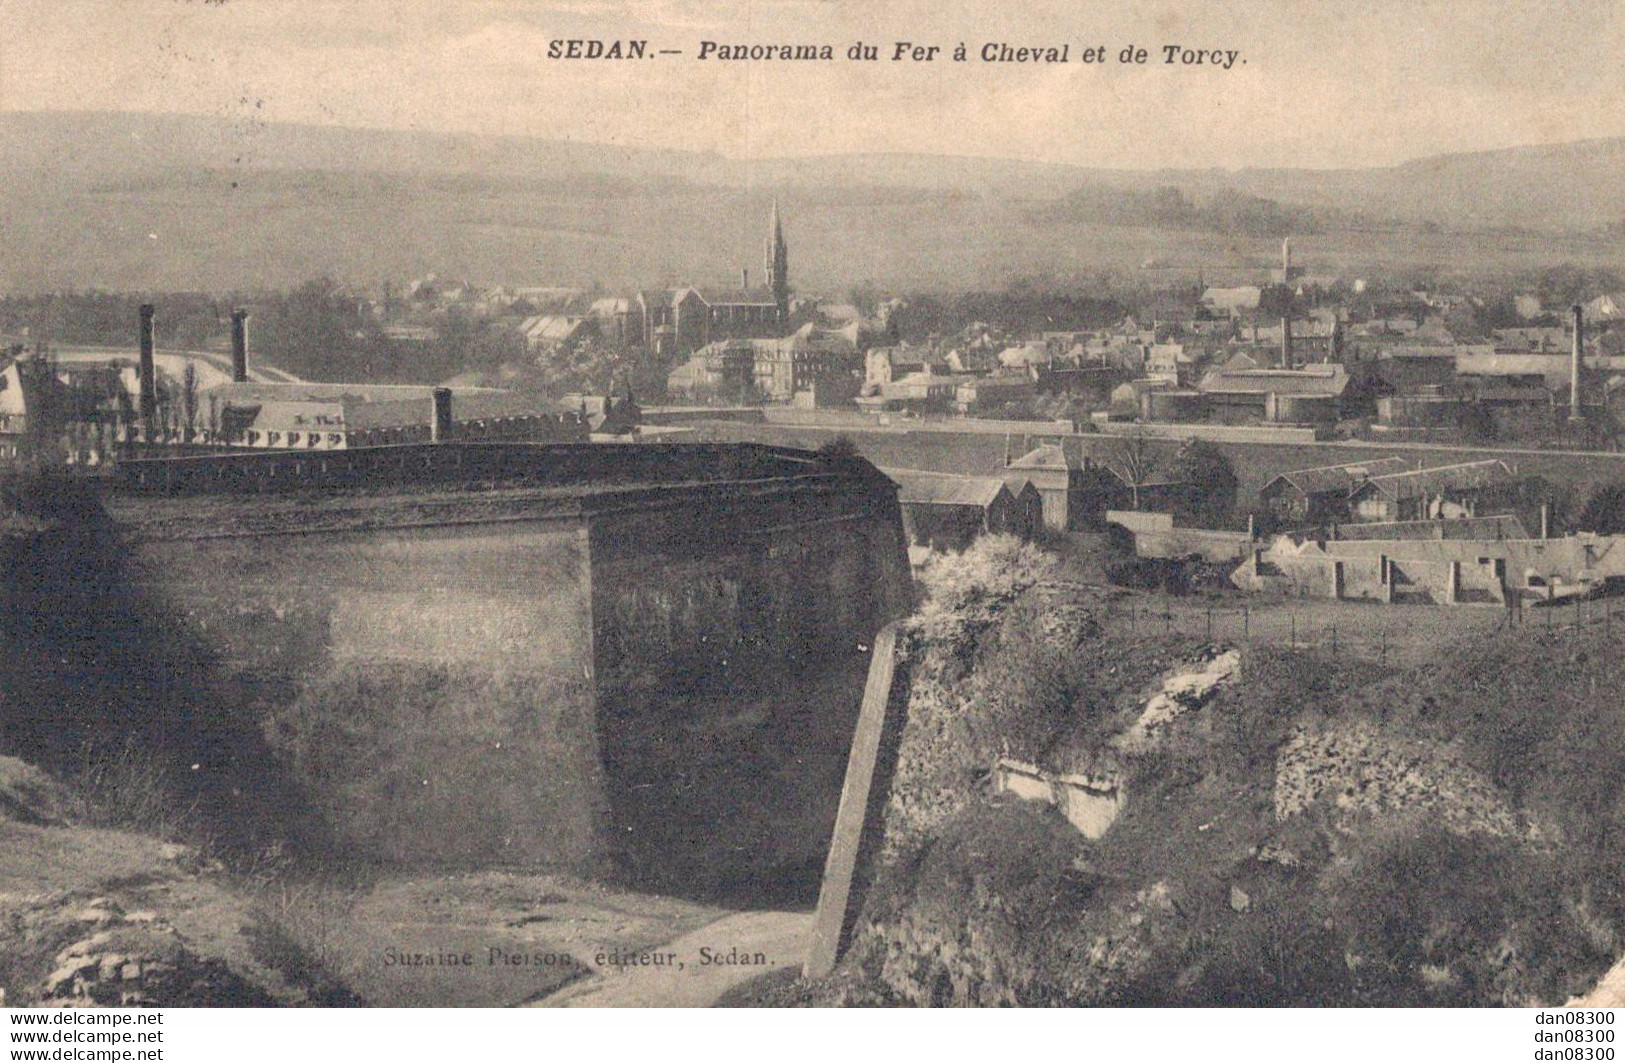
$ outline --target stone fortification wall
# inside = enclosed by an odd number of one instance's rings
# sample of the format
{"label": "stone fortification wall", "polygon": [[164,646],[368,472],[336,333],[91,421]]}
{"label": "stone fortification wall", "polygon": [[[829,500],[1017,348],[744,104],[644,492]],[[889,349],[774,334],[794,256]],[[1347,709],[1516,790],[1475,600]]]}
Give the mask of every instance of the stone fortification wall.
{"label": "stone fortification wall", "polygon": [[[857,709],[860,667],[848,692],[834,688],[882,624],[908,610],[910,586],[895,487],[865,463],[819,464],[802,453],[765,447],[625,446],[527,448],[557,464],[531,469],[521,448],[474,446],[337,453],[303,475],[332,477],[333,486],[289,490],[290,457],[272,454],[222,459],[224,471],[203,463],[175,472],[149,462],[108,498],[149,606],[179,620],[208,652],[232,711],[260,725],[302,794],[349,844],[387,859],[449,863],[534,862],[593,869],[614,858],[654,859],[675,834],[649,818],[682,821],[688,807],[715,809],[702,766],[712,752],[749,731],[753,747],[796,738],[805,775],[834,774],[827,796],[793,787],[757,796],[769,805],[796,790],[797,835],[778,858],[817,861],[833,818],[842,759]],[[344,488],[370,466],[377,479]],[[418,470],[428,482],[389,484]]]}

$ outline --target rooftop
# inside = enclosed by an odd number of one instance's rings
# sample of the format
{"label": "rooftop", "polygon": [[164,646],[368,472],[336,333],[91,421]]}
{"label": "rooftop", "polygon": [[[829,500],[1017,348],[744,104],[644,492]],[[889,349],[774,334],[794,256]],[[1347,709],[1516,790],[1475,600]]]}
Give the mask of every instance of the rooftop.
{"label": "rooftop", "polygon": [[880,471],[900,485],[899,501],[905,504],[988,507],[1006,487],[1002,480],[989,477],[974,477],[912,469],[882,467]]}
{"label": "rooftop", "polygon": [[1384,457],[1366,461],[1289,471],[1281,474],[1264,487],[1265,491],[1278,482],[1288,483],[1305,494],[1321,494],[1329,492],[1347,492],[1373,476],[1407,471],[1406,461],[1397,457]]}
{"label": "rooftop", "polygon": [[1081,463],[1067,454],[1060,443],[1041,444],[1025,455],[1010,463],[1009,468],[1016,469],[1039,469],[1068,470],[1082,468]]}
{"label": "rooftop", "polygon": [[1381,475],[1368,478],[1358,490],[1379,493],[1391,499],[1410,498],[1433,494],[1447,490],[1457,490],[1509,485],[1516,482],[1516,478],[1503,461],[1492,459]]}
{"label": "rooftop", "polygon": [[777,307],[777,300],[772,290],[767,288],[738,289],[718,288],[693,288],[697,295],[710,306],[732,306]]}
{"label": "rooftop", "polygon": [[1202,392],[1213,394],[1281,394],[1311,396],[1338,396],[1345,390],[1349,381],[1346,370],[1339,363],[1309,365],[1295,369],[1273,368],[1243,369],[1238,370],[1220,369],[1206,375],[1197,386]]}

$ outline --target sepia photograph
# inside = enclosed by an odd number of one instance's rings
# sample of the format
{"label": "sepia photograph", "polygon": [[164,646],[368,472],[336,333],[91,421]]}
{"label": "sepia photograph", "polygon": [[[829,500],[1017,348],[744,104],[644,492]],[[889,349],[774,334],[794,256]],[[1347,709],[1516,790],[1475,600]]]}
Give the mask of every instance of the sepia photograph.
{"label": "sepia photograph", "polygon": [[[876,0],[0,0],[0,1000],[13,1059],[63,1043],[65,1015],[181,1009],[1098,1008],[1254,1009],[1521,1009],[1505,1058],[1612,1060],[1612,1007],[1625,1005],[1625,34],[1618,0],[1123,0]],[[157,1020],[106,1019],[134,1053],[161,1052]]]}

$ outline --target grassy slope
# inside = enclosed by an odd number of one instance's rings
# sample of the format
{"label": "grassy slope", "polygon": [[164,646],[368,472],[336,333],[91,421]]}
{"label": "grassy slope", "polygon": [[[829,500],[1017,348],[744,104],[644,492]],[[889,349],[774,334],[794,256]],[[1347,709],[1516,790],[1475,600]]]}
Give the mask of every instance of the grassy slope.
{"label": "grassy slope", "polygon": [[1307,234],[1297,242],[1301,261],[1313,269],[1360,272],[1407,263],[1475,269],[1560,262],[1613,266],[1620,243],[1552,235],[1566,228],[1592,230],[1621,212],[1621,193],[1612,177],[1625,150],[1624,139],[1431,158],[1370,170],[1119,171],[990,159],[889,155],[753,160],[521,138],[230,122],[198,115],[32,113],[0,115],[0,177],[9,189],[0,211],[8,242],[0,288],[111,287],[143,290],[281,284],[326,272],[350,281],[399,280],[433,270],[489,282],[575,284],[597,279],[613,285],[733,279],[740,265],[757,266],[768,196],[785,199],[797,285],[839,291],[864,278],[895,287],[989,287],[1015,276],[1072,275],[1156,258],[1192,266],[1274,265],[1278,240],[1106,225],[1088,215],[1078,224],[1049,224],[1034,209],[1083,186],[1140,191],[1174,185],[1199,198],[1221,188],[1372,217],[1551,229],[1542,235],[1429,233],[1418,229]]}
{"label": "grassy slope", "polygon": [[[1084,840],[1049,810],[988,794],[976,768],[1009,746],[1053,767],[1088,761],[1131,715],[1150,678],[1192,652],[1192,641],[1155,635],[1090,644],[1060,662],[1002,639],[1000,629],[1021,620],[1017,605],[954,657],[974,665],[951,685],[960,697],[914,693],[889,830],[904,837],[867,908],[868,923],[842,975],[822,986],[779,987],[771,999],[802,1002],[1252,1004],[1485,1004],[1562,1000],[1593,982],[1625,944],[1625,893],[1618,885],[1625,817],[1616,795],[1625,775],[1625,710],[1603,693],[1617,680],[1618,632],[1518,630],[1439,646],[1426,660],[1393,663],[1269,646],[1248,653],[1241,682],[1183,720],[1161,751],[1125,762],[1131,801],[1099,842]],[[1276,814],[1278,754],[1299,729],[1378,735],[1379,755],[1345,744],[1343,756],[1324,765],[1335,785],[1304,813],[1282,820]],[[1505,834],[1468,804],[1470,794],[1509,813],[1534,834]],[[997,693],[1025,674],[1022,704],[1013,712]],[[921,818],[923,806],[948,813]]]}
{"label": "grassy slope", "polygon": [[[453,183],[433,176],[219,170],[90,185],[22,186],[0,206],[8,241],[0,288],[21,291],[93,286],[139,290],[210,290],[291,284],[322,274],[360,283],[402,282],[430,271],[487,283],[644,285],[733,282],[743,265],[757,272],[768,194],[715,186],[668,184],[594,186],[500,177]],[[1278,254],[1279,240],[1083,221],[1058,224],[1042,220],[1027,192],[879,189],[788,189],[783,199],[796,286],[840,294],[862,280],[901,290],[996,289],[1019,277],[1090,278],[1100,269],[1136,270],[1147,258],[1186,267],[1269,268]],[[1402,231],[1331,231],[1296,239],[1298,258],[1317,271],[1362,275],[1397,267],[1436,264],[1459,270],[1496,270],[1561,264],[1614,266],[1620,242],[1549,236]]]}
{"label": "grassy slope", "polygon": [[[840,433],[850,437],[864,456],[877,465],[979,475],[990,474],[1003,466],[1005,436],[992,434],[957,434],[941,432],[866,432],[849,429],[824,429],[714,421],[700,429],[705,436],[816,448]],[[1294,444],[1218,443],[1237,475],[1237,510],[1243,514],[1262,486],[1281,472],[1321,465],[1346,463],[1393,455],[1429,466],[1497,457],[1485,452],[1446,447],[1401,450],[1326,444]],[[1502,457],[1522,475],[1544,477],[1556,484],[1573,486],[1582,501],[1601,483],[1625,480],[1625,457],[1616,455],[1521,454]],[[1077,444],[1098,460],[1105,460],[1112,444],[1102,437],[1081,438]],[[1012,443],[1019,455],[1024,438],[1017,436]],[[1030,439],[1035,443],[1043,437],[1035,433]]]}

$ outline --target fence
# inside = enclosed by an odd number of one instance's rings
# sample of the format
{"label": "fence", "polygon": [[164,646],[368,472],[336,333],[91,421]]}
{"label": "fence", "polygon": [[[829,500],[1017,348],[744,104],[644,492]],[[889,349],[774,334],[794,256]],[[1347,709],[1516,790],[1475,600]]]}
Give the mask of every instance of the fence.
{"label": "fence", "polygon": [[1610,597],[1518,604],[1511,608],[1354,604],[1329,601],[1227,605],[1132,596],[1115,601],[1108,608],[1106,625],[1130,636],[1155,636],[1246,645],[1268,645],[1319,651],[1386,662],[1421,661],[1433,657],[1443,642],[1466,636],[1488,636],[1529,627],[1558,636],[1588,632],[1625,635],[1625,605]]}

